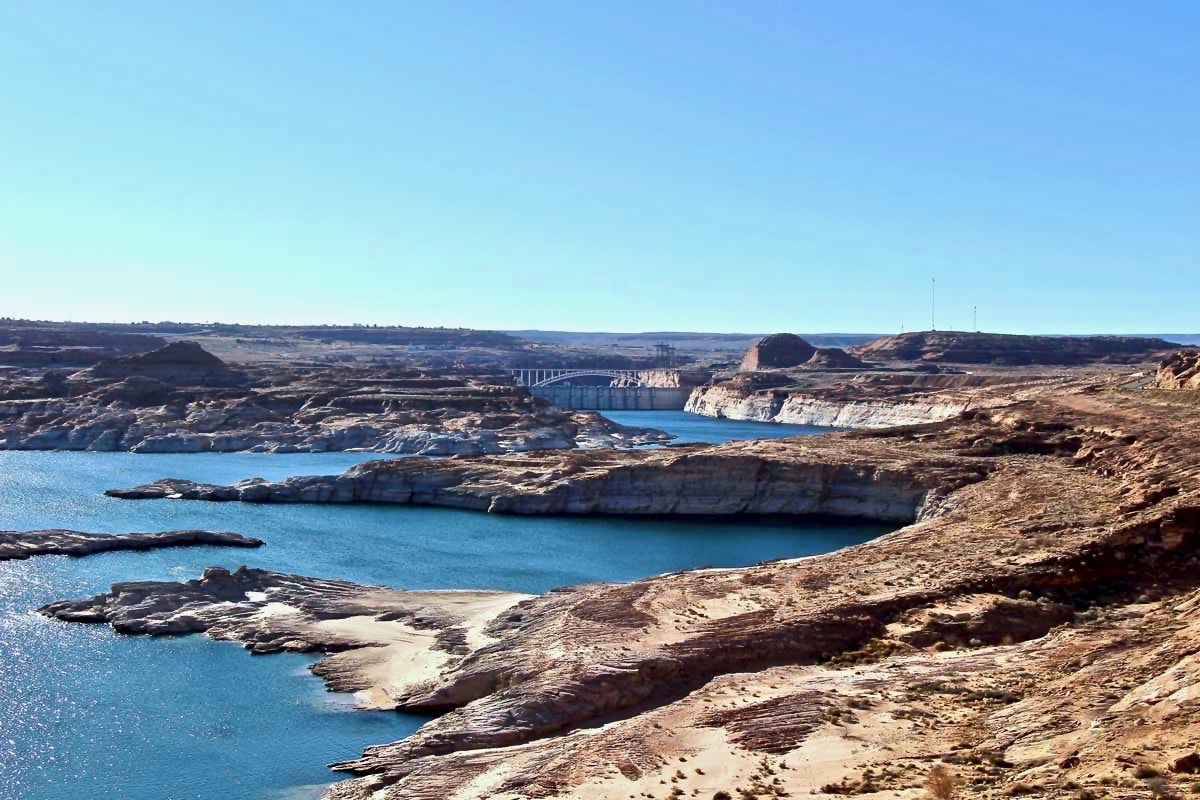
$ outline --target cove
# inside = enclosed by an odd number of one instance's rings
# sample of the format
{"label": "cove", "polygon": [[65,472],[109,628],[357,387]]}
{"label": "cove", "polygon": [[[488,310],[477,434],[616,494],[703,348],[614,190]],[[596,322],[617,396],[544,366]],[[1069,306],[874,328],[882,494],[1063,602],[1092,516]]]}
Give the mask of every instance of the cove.
{"label": "cove", "polygon": [[786,437],[827,433],[838,429],[793,424],[714,418],[682,411],[605,411],[604,415],[616,422],[626,425],[657,428],[677,436],[673,443],[721,443],[736,440]]}
{"label": "cove", "polygon": [[0,564],[0,797],[15,800],[74,800],[79,797],[143,800],[297,800],[315,796],[336,776],[323,765],[358,754],[363,746],[403,738],[425,719],[396,713],[350,711],[346,697],[330,694],[305,669],[312,657],[284,654],[253,658],[238,646],[195,636],[162,639],[118,636],[105,626],[69,625],[41,618],[31,611],[50,600],[93,595],[122,580],[191,580],[208,565],[255,567],[406,588],[498,588],[532,593],[586,581],[631,579],[700,565],[735,566],[772,558],[820,553],[864,541],[888,530],[881,525],[764,521],[701,521],[508,517],[442,508],[395,506],[244,505],[177,501],[134,503],[102,497],[102,489],[170,476],[222,483],[253,476],[269,478],[339,472],[373,454],[216,454],[158,455],[0,452],[0,529],[67,527],[104,532],[149,531],[191,527],[238,531],[267,541],[258,551],[205,548],[105,554],[79,559],[48,557]]}

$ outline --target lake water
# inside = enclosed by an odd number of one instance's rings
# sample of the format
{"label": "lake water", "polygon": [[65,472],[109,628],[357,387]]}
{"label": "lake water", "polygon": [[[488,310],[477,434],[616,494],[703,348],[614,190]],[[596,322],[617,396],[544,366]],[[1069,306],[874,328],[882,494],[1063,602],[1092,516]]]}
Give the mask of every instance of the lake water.
{"label": "lake water", "polygon": [[561,585],[600,580],[626,580],[699,565],[743,565],[770,558],[823,552],[860,542],[885,532],[881,526],[861,525],[507,517],[458,510],[396,506],[254,505],[169,501],[122,501],[104,497],[101,490],[169,476],[224,483],[246,478],[339,472],[372,456],[364,454],[221,454],[159,455],[0,452],[0,529],[71,528],[112,533],[194,527],[238,531],[267,541],[259,550],[201,548],[103,554],[80,559],[49,557],[0,564],[0,797],[4,800],[297,800],[319,796],[321,786],[337,778],[324,764],[357,755],[365,745],[403,738],[424,719],[390,712],[349,711],[347,697],[331,694],[305,669],[313,657],[285,654],[253,658],[238,645],[195,636],[156,638],[119,636],[107,627],[62,623],[38,617],[32,610],[52,600],[90,596],[121,580],[191,580],[208,565],[249,566],[407,588],[495,588],[537,593]]}
{"label": "lake water", "polygon": [[813,426],[751,421],[740,421],[709,417],[680,411],[603,411],[604,416],[622,424],[657,428],[676,435],[675,443],[722,443],[734,440],[776,438],[827,433],[834,429]]}

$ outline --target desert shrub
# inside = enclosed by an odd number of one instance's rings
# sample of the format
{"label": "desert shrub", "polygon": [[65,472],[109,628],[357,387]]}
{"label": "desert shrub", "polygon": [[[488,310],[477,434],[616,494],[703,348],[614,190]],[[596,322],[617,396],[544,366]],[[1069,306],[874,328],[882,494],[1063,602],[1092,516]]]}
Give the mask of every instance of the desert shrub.
{"label": "desert shrub", "polygon": [[1157,800],[1178,800],[1178,796],[1163,777],[1159,776],[1155,776],[1147,779],[1146,784],[1151,793],[1151,797]]}
{"label": "desert shrub", "polygon": [[949,769],[940,764],[933,767],[926,782],[926,788],[932,798],[936,800],[948,800],[954,796],[957,781]]}

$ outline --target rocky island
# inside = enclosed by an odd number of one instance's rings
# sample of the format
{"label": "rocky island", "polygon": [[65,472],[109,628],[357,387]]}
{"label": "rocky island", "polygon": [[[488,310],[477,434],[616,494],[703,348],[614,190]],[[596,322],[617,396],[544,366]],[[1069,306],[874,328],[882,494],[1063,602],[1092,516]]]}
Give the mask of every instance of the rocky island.
{"label": "rocky island", "polygon": [[20,560],[39,555],[63,555],[81,557],[101,552],[122,551],[138,551],[171,547],[216,546],[254,548],[262,545],[263,541],[235,533],[200,530],[182,530],[153,533],[104,534],[55,529],[23,532],[13,531],[0,531],[0,561]]}
{"label": "rocky island", "polygon": [[560,409],[516,386],[506,376],[490,374],[433,374],[395,367],[354,368],[325,365],[249,364],[234,368],[193,342],[177,341],[155,350],[114,357],[77,372],[0,374],[0,450],[130,451],[135,453],[254,452],[318,452],[356,450],[433,455],[480,454],[549,449],[630,446],[668,441],[671,437],[661,431],[619,425],[598,414]]}
{"label": "rocky island", "polygon": [[[199,582],[119,585],[108,595],[49,605],[42,613],[150,634],[199,629],[269,651],[284,641],[337,653],[338,668],[318,668],[334,687],[361,690],[388,707],[446,712],[403,741],[380,745],[334,767],[358,775],[327,790],[330,800],[684,797],[921,796],[939,786],[963,796],[1163,797],[1191,786],[1200,758],[1200,437],[1194,425],[1200,397],[1195,391],[1128,387],[1127,375],[1013,386],[1014,398],[931,424],[811,437],[643,452],[578,452],[379,462],[336,476],[222,487],[166,482],[119,496],[282,502],[424,502],[508,513],[818,513],[888,520],[903,527],[872,542],[829,554],[741,568],[692,570],[629,583],[574,587],[531,598],[501,598],[465,623],[450,610],[476,597],[452,592],[412,598],[431,634],[417,677],[375,692],[389,655],[387,624],[413,618],[409,601],[374,589],[252,571],[207,573]],[[327,640],[307,632],[325,616],[362,620],[354,633],[331,621]],[[272,597],[291,609],[285,615],[265,613]]]}

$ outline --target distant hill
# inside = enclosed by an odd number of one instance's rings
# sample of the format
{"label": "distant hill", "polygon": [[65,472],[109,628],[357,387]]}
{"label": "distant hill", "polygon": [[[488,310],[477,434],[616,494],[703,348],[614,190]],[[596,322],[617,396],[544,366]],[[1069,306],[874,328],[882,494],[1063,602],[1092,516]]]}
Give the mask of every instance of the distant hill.
{"label": "distant hill", "polygon": [[512,348],[522,344],[519,340],[503,332],[462,328],[361,325],[256,325],[252,324],[163,322],[117,323],[50,322],[23,320],[0,319],[0,346],[11,344],[96,344],[113,347],[121,346],[127,352],[138,352],[160,347],[167,342],[159,334],[168,335],[293,338],[325,342],[345,342],[362,344],[403,345],[450,348],[482,347],[487,348]]}
{"label": "distant hill", "polygon": [[901,334],[881,338],[854,350],[854,354],[868,361],[919,361],[941,363],[1011,366],[1045,365],[1068,366],[1092,363],[1134,363],[1151,359],[1180,346],[1160,338],[1131,336],[1036,336],[956,331],[926,331]]}
{"label": "distant hill", "polygon": [[[627,347],[643,346],[650,347],[657,343],[668,343],[682,350],[696,350],[744,352],[767,334],[761,333],[723,333],[666,331],[633,333],[546,331],[532,329],[503,331],[528,341],[546,344],[597,345],[615,345]],[[841,333],[800,334],[811,345],[821,347],[851,347],[865,344],[880,337],[883,334]]]}

